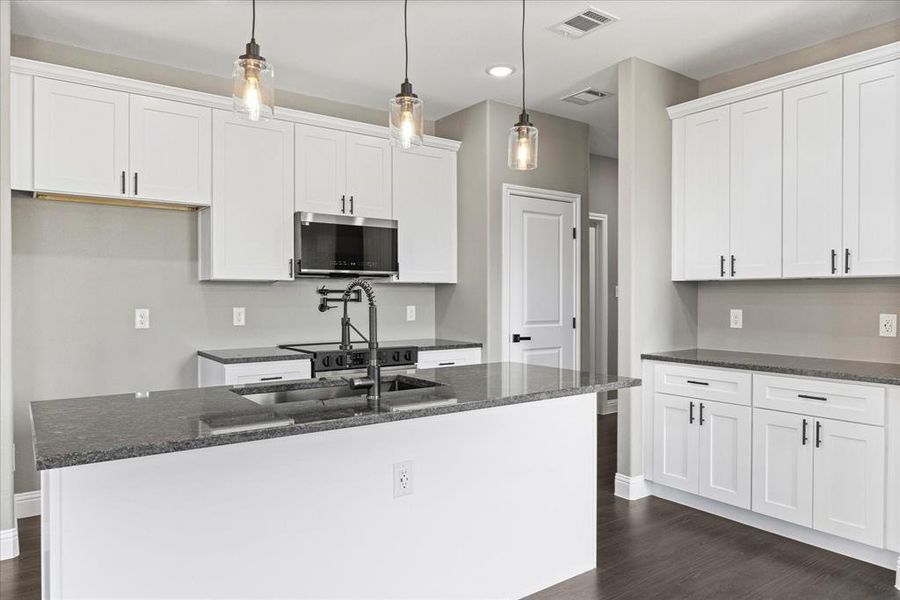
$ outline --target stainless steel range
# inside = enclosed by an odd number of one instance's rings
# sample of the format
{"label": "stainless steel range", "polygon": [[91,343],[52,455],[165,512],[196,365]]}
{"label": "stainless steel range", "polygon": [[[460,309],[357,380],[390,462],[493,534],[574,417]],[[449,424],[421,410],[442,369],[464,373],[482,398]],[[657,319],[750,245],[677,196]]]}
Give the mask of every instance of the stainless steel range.
{"label": "stainless steel range", "polygon": [[[369,361],[369,350],[366,342],[361,341],[349,349],[341,349],[340,343],[292,344],[279,345],[280,348],[303,352],[312,355],[312,366],[313,374],[332,371],[343,371],[365,369]],[[383,367],[413,367],[417,361],[418,348],[414,346],[383,346],[378,349],[378,362]]]}

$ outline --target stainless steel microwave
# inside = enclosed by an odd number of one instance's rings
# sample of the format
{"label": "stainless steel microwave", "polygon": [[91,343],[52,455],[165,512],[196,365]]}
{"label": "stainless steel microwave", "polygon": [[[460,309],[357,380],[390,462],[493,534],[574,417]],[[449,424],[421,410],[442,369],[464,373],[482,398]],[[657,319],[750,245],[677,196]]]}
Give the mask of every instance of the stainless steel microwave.
{"label": "stainless steel microwave", "polygon": [[327,276],[346,277],[358,275],[363,276],[388,276],[398,274],[397,241],[397,220],[302,212],[296,212],[294,218],[295,276]]}

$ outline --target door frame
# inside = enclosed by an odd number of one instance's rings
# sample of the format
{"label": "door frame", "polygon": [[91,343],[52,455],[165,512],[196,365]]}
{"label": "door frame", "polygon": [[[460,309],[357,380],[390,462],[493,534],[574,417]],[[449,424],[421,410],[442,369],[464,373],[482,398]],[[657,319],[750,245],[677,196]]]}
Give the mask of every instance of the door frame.
{"label": "door frame", "polygon": [[[599,363],[605,366],[603,372],[608,372],[609,342],[609,257],[608,253],[609,241],[609,221],[608,214],[589,212],[588,229],[588,247],[589,303],[587,319],[590,333],[589,353],[592,360],[590,371],[593,371],[597,362],[594,357],[599,355]],[[617,412],[617,399],[610,400],[607,393],[599,393],[601,414],[609,414]],[[596,285],[590,286],[590,280],[599,275],[600,293],[595,297]],[[595,337],[598,313],[603,334],[599,340]],[[594,252],[591,252],[591,240],[595,227],[598,234],[595,244]],[[596,264],[597,250],[599,250],[602,262]]]}
{"label": "door frame", "polygon": [[501,360],[505,362],[509,360],[510,327],[508,311],[502,309],[502,307],[508,306],[509,294],[509,264],[510,260],[509,243],[509,208],[511,195],[523,196],[537,199],[570,203],[574,212],[573,219],[576,235],[572,242],[574,249],[574,311],[576,326],[573,330],[574,370],[578,371],[581,367],[580,333],[582,324],[581,305],[581,279],[582,257],[580,246],[582,239],[581,214],[581,194],[503,183],[502,188],[502,264],[501,302]]}

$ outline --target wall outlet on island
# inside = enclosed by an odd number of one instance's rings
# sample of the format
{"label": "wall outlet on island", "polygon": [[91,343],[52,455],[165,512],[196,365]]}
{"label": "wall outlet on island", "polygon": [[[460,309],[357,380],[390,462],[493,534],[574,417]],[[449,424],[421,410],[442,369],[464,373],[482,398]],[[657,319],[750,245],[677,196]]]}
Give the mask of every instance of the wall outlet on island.
{"label": "wall outlet on island", "polygon": [[407,305],[406,310],[406,317],[407,321],[416,321],[416,305]]}
{"label": "wall outlet on island", "polygon": [[412,461],[406,461],[393,464],[393,489],[395,498],[407,495],[413,494],[412,470]]}
{"label": "wall outlet on island", "polygon": [[134,323],[135,329],[149,329],[150,325],[149,318],[149,309],[143,308],[137,308],[134,313],[135,325]]}
{"label": "wall outlet on island", "polygon": [[742,309],[730,309],[730,328],[742,328]]}
{"label": "wall outlet on island", "polygon": [[245,307],[233,307],[233,326],[245,326]]}
{"label": "wall outlet on island", "polygon": [[897,337],[897,314],[879,314],[879,336],[884,337]]}

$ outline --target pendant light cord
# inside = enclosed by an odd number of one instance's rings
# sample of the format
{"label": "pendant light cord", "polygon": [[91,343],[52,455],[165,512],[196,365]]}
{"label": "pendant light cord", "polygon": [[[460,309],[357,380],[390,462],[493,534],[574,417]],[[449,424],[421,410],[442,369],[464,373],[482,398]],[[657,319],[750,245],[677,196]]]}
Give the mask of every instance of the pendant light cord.
{"label": "pendant light cord", "polygon": [[404,77],[405,81],[408,81],[408,39],[407,16],[408,0],[404,0],[404,35],[405,57]]}
{"label": "pendant light cord", "polygon": [[525,100],[526,80],[525,57],[525,4],[526,0],[522,0],[522,26],[521,43],[522,65],[522,112],[525,113]]}
{"label": "pendant light cord", "polygon": [[256,12],[255,8],[256,4],[256,0],[252,0],[252,18],[251,41],[255,43],[255,32]]}

